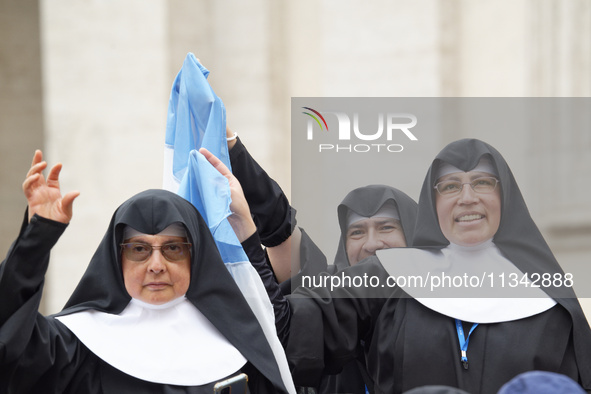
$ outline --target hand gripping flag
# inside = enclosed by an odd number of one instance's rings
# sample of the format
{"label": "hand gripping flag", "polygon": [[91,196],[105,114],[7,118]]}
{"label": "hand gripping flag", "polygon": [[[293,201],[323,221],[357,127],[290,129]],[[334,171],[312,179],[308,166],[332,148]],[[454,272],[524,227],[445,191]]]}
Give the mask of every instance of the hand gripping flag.
{"label": "hand gripping flag", "polygon": [[276,334],[274,311],[263,284],[255,269],[251,265],[227,218],[231,214],[230,207],[231,199],[228,181],[197,151],[202,147],[206,148],[231,169],[226,139],[226,127],[225,108],[220,98],[216,96],[206,79],[210,72],[199,63],[193,54],[189,52],[173,84],[169,102],[165,143],[163,188],[176,193],[188,200],[197,208],[206,221],[213,235],[223,260],[258,320],[273,351],[285,385],[289,392],[295,394],[295,388],[291,378],[284,351]]}

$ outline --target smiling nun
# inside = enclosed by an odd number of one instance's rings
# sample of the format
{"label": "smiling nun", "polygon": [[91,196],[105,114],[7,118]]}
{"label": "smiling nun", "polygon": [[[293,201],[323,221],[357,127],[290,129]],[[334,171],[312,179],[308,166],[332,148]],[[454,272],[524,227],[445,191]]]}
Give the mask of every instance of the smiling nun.
{"label": "smiling nun", "polygon": [[[459,388],[471,393],[495,394],[504,383],[521,373],[534,370],[555,372],[568,376],[587,390],[591,390],[591,331],[569,281],[531,218],[513,175],[500,153],[488,144],[472,138],[451,143],[438,154],[428,172],[420,195],[418,216],[411,248],[398,248],[378,251],[376,256],[343,271],[352,277],[374,276],[384,286],[343,286],[333,289],[299,289],[290,300],[292,312],[287,355],[293,365],[296,384],[316,379],[321,373],[338,371],[346,361],[355,356],[355,343],[361,338],[370,349],[365,359],[377,393],[401,393],[424,385],[441,385]],[[512,290],[497,281],[477,288],[467,278],[486,278],[496,277],[527,274],[531,280]],[[560,275],[561,281],[538,287],[530,286],[536,276]],[[465,279],[433,287],[433,276],[440,280],[444,277]],[[305,332],[323,332],[321,341]],[[403,283],[408,278],[422,278],[423,285],[408,280]],[[387,285],[393,278],[398,280],[396,286]]]}

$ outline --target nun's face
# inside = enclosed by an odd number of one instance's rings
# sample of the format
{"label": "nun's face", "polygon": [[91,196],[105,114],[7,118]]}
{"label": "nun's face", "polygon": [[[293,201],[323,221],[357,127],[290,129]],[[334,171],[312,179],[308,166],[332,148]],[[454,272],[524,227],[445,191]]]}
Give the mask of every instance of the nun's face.
{"label": "nun's face", "polygon": [[[187,253],[181,260],[169,261],[163,255],[160,248],[155,248],[145,261],[135,261],[126,257],[126,253],[122,253],[122,270],[126,289],[131,297],[147,303],[158,305],[171,301],[186,294],[190,283],[190,253]],[[157,246],[180,242],[187,242],[185,237],[157,235],[141,235],[125,241],[127,243],[139,243],[149,247],[148,245]]]}
{"label": "nun's face", "polygon": [[347,230],[346,239],[346,249],[348,258],[351,265],[355,265],[362,260],[370,256],[374,255],[377,250],[385,249],[395,247],[406,247],[405,237],[399,220],[390,218],[372,217],[352,223]]}
{"label": "nun's face", "polygon": [[[443,234],[450,242],[463,246],[474,246],[492,238],[498,230],[501,217],[501,207],[500,186],[490,193],[477,193],[468,184],[464,184],[462,189],[458,194],[448,195],[441,195],[436,191],[436,209],[440,227]],[[491,177],[489,173],[471,171],[449,174],[442,177],[437,181],[456,180],[462,183],[467,183],[479,177]]]}

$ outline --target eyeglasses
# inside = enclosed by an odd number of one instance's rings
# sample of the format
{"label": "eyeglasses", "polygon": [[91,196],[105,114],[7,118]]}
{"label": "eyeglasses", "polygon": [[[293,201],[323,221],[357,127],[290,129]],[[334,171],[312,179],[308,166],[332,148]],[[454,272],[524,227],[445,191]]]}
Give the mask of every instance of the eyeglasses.
{"label": "eyeglasses", "polygon": [[124,243],[120,245],[124,257],[129,260],[139,262],[147,260],[152,254],[154,249],[160,249],[161,252],[164,258],[169,261],[178,261],[190,257],[190,251],[191,243],[176,242],[172,242],[157,246],[144,243]]}
{"label": "eyeglasses", "polygon": [[480,177],[475,179],[470,182],[463,183],[455,180],[449,180],[437,183],[434,187],[440,195],[446,196],[450,196],[458,194],[462,191],[464,185],[469,184],[476,193],[480,193],[484,194],[493,192],[500,181],[493,177]]}

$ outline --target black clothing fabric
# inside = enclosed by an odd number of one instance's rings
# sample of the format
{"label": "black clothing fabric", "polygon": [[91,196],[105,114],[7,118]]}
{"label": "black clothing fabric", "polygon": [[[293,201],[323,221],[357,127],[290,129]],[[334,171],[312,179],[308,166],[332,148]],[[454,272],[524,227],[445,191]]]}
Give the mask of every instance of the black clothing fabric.
{"label": "black clothing fabric", "polygon": [[251,264],[259,274],[274,308],[275,318],[275,325],[277,330],[277,334],[281,342],[284,346],[289,332],[289,322],[290,314],[288,301],[283,295],[281,289],[274,276],[270,268],[268,260],[265,251],[262,249],[260,240],[257,231],[241,244],[248,257]]}
{"label": "black clothing fabric", "polygon": [[[67,226],[34,215],[30,223],[25,219],[18,238],[10,249],[6,259],[0,266],[0,392],[13,393],[105,393],[122,392],[155,393],[211,393],[213,385],[185,387],[147,382],[124,374],[104,362],[91,352],[54,316],[44,317],[37,312],[49,259],[49,252]],[[177,221],[184,225],[191,244],[191,279],[186,298],[249,360],[241,370],[249,375],[249,388],[252,393],[286,393],[274,356],[258,322],[222,261],[208,228],[196,209],[181,197],[163,190],[148,190],[133,197],[120,206],[114,214],[107,231],[79,284],[63,311],[56,316],[92,309],[114,314],[120,313],[131,300],[125,289],[119,259],[119,245],[122,241],[124,225],[128,225],[141,232],[155,234]]]}
{"label": "black clothing fabric", "polygon": [[229,153],[232,171],[240,183],[248,203],[263,245],[269,247],[278,246],[289,238],[296,223],[295,210],[290,206],[287,198],[279,186],[260,166],[250,154],[238,137],[235,144]]}
{"label": "black clothing fabric", "polygon": [[292,290],[302,285],[302,277],[312,277],[325,272],[336,273],[336,267],[327,265],[327,258],[314,242],[304,229],[300,227],[299,229],[301,234],[300,249],[300,270],[298,273],[294,274],[288,279],[280,284],[281,291],[285,295],[291,294]]}
{"label": "black clothing fabric", "polygon": [[[469,338],[469,369],[464,369],[460,360],[460,349],[454,320],[428,308],[410,297],[399,288],[387,286],[372,288],[340,286],[333,289],[322,287],[311,289],[299,288],[290,298],[292,313],[287,352],[295,383],[313,386],[323,374],[338,371],[346,362],[355,358],[357,345],[361,339],[366,345],[367,368],[373,380],[375,393],[401,393],[425,385],[439,385],[459,388],[473,394],[495,394],[504,383],[521,373],[533,370],[544,370],[563,374],[578,382],[589,392],[591,337],[588,325],[576,298],[562,298],[575,296],[570,289],[550,288],[547,293],[559,303],[546,311],[533,316],[513,321],[479,325]],[[449,244],[441,232],[437,218],[433,187],[440,160],[466,171],[474,168],[483,155],[490,155],[497,170],[500,181],[502,214],[500,226],[493,241],[507,258],[524,272],[562,272],[552,253],[532,220],[514,179],[504,159],[495,149],[478,140],[460,140],[443,149],[430,168],[421,192],[417,223],[411,243],[413,247],[442,249]],[[377,257],[372,256],[357,265],[344,269],[339,275],[376,277],[382,285],[387,283],[388,275]]]}
{"label": "black clothing fabric", "polygon": [[[332,375],[340,373],[346,364],[357,359],[361,343],[365,344],[365,351],[371,347],[373,333],[379,313],[387,299],[392,296],[395,289],[384,287],[377,288],[372,294],[363,288],[342,286],[332,289],[327,286],[313,288],[299,287],[289,298],[292,313],[288,343],[286,351],[296,386],[318,387],[324,375]],[[375,257],[371,257],[358,264],[340,271],[338,275],[361,276],[367,273],[375,275],[385,282],[387,274]],[[375,379],[374,374],[370,371],[371,378]],[[331,277],[326,273],[320,276]]]}
{"label": "black clothing fabric", "polygon": [[[398,210],[405,238],[410,241],[414,230],[417,207],[417,203],[404,193],[392,187],[381,185],[369,185],[352,190],[347,194],[337,209],[338,216],[341,233],[338,246],[333,265],[326,265],[326,258],[309,237],[302,230],[302,238],[300,256],[302,270],[292,281],[301,286],[301,276],[333,275],[351,265],[345,249],[347,229],[347,219],[350,210],[364,217],[371,217],[387,202],[392,202]],[[337,368],[340,372],[323,375],[319,383],[315,385],[320,393],[349,393],[364,394],[367,388],[373,393],[373,383],[366,367],[367,342],[361,340],[354,351],[354,358]],[[324,272],[318,272],[324,267]],[[283,293],[290,294],[290,290]]]}
{"label": "black clothing fabric", "polygon": [[456,388],[445,386],[422,386],[408,391],[403,394],[470,394],[462,390]]}
{"label": "black clothing fabric", "polygon": [[363,346],[359,346],[357,358],[343,365],[341,372],[335,375],[327,375],[323,376],[318,389],[318,393],[325,394],[365,394],[368,390],[373,393],[373,384],[366,370],[365,361],[365,356],[363,352]]}
{"label": "black clothing fabric", "polygon": [[[396,188],[383,185],[369,185],[352,190],[347,194],[337,208],[338,217],[341,233],[333,265],[328,267],[326,272],[332,275],[341,270],[351,266],[346,250],[346,236],[348,228],[348,220],[349,210],[361,216],[371,217],[387,202],[392,202],[396,207],[400,217],[400,221],[406,240],[411,240],[413,235],[418,204],[408,196]],[[342,371],[336,375],[325,375],[320,384],[320,393],[353,393],[362,394],[366,393],[366,387],[373,393],[373,383],[366,366],[366,355],[368,351],[364,341],[360,341],[355,359],[343,365]]]}
{"label": "black clothing fabric", "polygon": [[[572,322],[566,310],[559,305],[543,313],[518,321],[479,325],[470,337],[469,350],[469,369],[465,370],[460,360],[460,352],[454,320],[429,309],[405,294],[398,288],[385,287],[371,290],[353,287],[298,289],[290,298],[292,313],[287,353],[295,384],[314,386],[323,375],[337,372],[348,362],[356,358],[358,341],[362,340],[366,345],[366,366],[374,385],[371,392],[388,394],[399,393],[426,385],[443,385],[460,388],[471,393],[494,394],[506,382],[521,372],[536,369],[556,371],[578,380],[572,335]],[[373,276],[386,283],[388,275],[376,257],[370,257],[362,263],[341,271],[352,277]]]}

